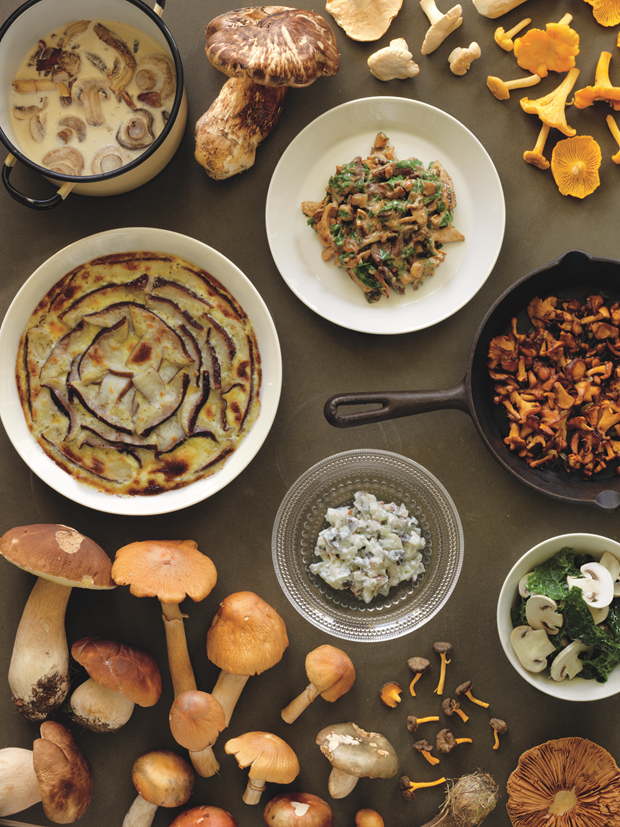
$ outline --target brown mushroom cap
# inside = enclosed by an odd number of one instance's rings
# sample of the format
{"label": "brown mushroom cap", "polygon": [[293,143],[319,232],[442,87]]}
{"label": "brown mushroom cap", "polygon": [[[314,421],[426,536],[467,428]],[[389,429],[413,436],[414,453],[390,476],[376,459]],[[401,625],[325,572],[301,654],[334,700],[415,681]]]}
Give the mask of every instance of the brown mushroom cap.
{"label": "brown mushroom cap", "polygon": [[305,665],[307,677],[324,699],[330,702],[334,702],[348,691],[355,681],[355,670],[352,662],[346,653],[335,647],[325,644],[314,649],[306,656]]}
{"label": "brown mushroom cap", "polygon": [[236,819],[227,811],[215,806],[203,805],[199,805],[181,813],[170,823],[169,827],[238,827]]}
{"label": "brown mushroom cap", "polygon": [[436,738],[436,745],[438,753],[449,754],[454,749],[457,744],[453,734],[450,729],[445,728],[438,732]]}
{"label": "brown mushroom cap", "polygon": [[620,797],[620,770],[607,750],[588,740],[576,736],[548,741],[527,751],[520,756],[517,767],[507,781],[508,800],[506,807],[514,827],[536,827],[553,823],[558,827],[581,825],[589,827],[609,827],[616,822]]}
{"label": "brown mushroom cap", "polygon": [[188,690],[178,695],[173,702],[169,715],[169,721],[172,734],[176,741],[182,746],[191,751],[199,751],[212,744],[216,741],[219,734],[225,727],[225,714],[221,704],[213,695],[199,690]]}
{"label": "brown mushroom cap", "polygon": [[147,596],[156,597],[166,603],[180,603],[187,595],[196,602],[203,600],[212,590],[217,580],[216,569],[211,559],[198,550],[196,542],[192,540],[176,541],[142,541],[129,544],[117,550],[112,568],[112,576],[117,584],[130,586],[130,592],[139,597]]}
{"label": "brown mushroom cap", "polygon": [[105,551],[95,542],[74,529],[63,525],[49,524],[35,524],[10,529],[0,539],[0,554],[17,566],[39,577],[50,580],[64,586],[98,589],[111,589],[117,585],[111,578],[111,561]]}
{"label": "brown mushroom cap", "polygon": [[97,684],[115,692],[119,692],[127,699],[143,707],[153,706],[159,699],[162,687],[160,670],[154,658],[148,653],[140,649],[110,640],[104,640],[91,636],[75,642],[71,649],[71,656],[85,668],[89,675]]}
{"label": "brown mushroom cap", "polygon": [[319,15],[314,12],[279,6],[257,6],[239,9],[222,14],[209,23],[206,30],[206,54],[212,65],[230,77],[246,78],[260,85],[306,87],[322,75],[334,76],[339,68],[339,54],[336,39],[328,23]]}
{"label": "brown mushroom cap", "polygon": [[52,821],[59,823],[72,823],[84,815],[90,803],[92,795],[92,775],[90,765],[77,746],[69,731],[61,724],[51,721],[45,721],[40,728],[41,737],[33,742],[33,764],[38,783],[45,814]]}
{"label": "brown mushroom cap", "polygon": [[207,655],[210,661],[220,668],[233,675],[249,675],[260,674],[280,661],[289,642],[284,621],[272,607],[253,592],[237,592],[224,599],[220,604],[207,634]]}
{"label": "brown mushroom cap", "polygon": [[407,664],[408,668],[415,674],[422,674],[430,668],[431,664],[429,660],[425,658],[416,656],[408,659]]}
{"label": "brown mushroom cap", "polygon": [[329,804],[321,798],[311,793],[296,792],[281,794],[272,798],[263,811],[263,820],[268,827],[289,827],[293,824],[297,827],[332,827],[334,821],[333,812]]}
{"label": "brown mushroom cap", "polygon": [[226,753],[234,755],[240,768],[250,767],[249,778],[274,783],[286,784],[291,783],[298,776],[300,769],[296,754],[286,742],[272,733],[256,731],[247,733],[227,741],[224,747]]}
{"label": "brown mushroom cap", "polygon": [[137,791],[146,801],[154,805],[170,808],[185,805],[192,792],[195,778],[193,769],[188,762],[174,752],[163,750],[155,750],[144,754],[135,761],[132,768],[132,780]]}
{"label": "brown mushroom cap", "polygon": [[399,764],[398,757],[394,749],[387,739],[379,733],[367,732],[350,722],[327,727],[320,731],[316,738],[316,742],[333,767],[351,776],[377,778],[390,778],[398,774]]}

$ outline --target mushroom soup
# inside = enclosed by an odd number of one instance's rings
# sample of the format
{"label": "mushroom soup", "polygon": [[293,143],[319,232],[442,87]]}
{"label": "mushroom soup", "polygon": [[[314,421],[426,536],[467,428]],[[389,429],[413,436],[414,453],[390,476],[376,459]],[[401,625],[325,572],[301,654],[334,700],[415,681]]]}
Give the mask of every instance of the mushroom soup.
{"label": "mushroom soup", "polygon": [[172,60],[157,42],[133,26],[114,21],[78,20],[45,35],[25,59],[12,83],[11,102],[12,123],[19,146],[30,160],[55,172],[70,175],[94,175],[113,171],[135,159],[154,142],[163,129],[174,100],[176,85],[176,73]]}

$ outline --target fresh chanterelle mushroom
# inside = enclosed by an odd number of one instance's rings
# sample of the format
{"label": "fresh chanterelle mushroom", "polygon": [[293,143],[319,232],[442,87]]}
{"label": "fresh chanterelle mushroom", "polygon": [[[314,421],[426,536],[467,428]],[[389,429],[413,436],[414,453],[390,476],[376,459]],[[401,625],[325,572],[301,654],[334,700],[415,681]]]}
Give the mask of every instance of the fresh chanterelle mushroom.
{"label": "fresh chanterelle mushroom", "polygon": [[589,562],[581,566],[580,570],[583,576],[582,578],[566,577],[569,588],[577,587],[581,589],[584,601],[591,607],[600,608],[610,604],[614,596],[614,583],[609,569],[599,563]]}
{"label": "fresh chanterelle mushroom", "polygon": [[513,629],[510,638],[511,644],[520,662],[525,669],[532,672],[539,672],[545,669],[547,665],[547,657],[555,651],[555,646],[549,639],[544,629],[535,630],[525,624]]}
{"label": "fresh chanterelle mushroom", "polygon": [[536,630],[543,629],[550,634],[556,634],[563,623],[563,615],[557,612],[557,604],[555,600],[544,595],[539,595],[533,594],[528,599],[526,603],[526,619],[529,626]]}
{"label": "fresh chanterelle mushroom", "polygon": [[393,778],[399,771],[399,762],[395,750],[385,737],[377,733],[367,732],[350,722],[326,727],[317,734],[316,743],[333,766],[329,777],[328,786],[331,797],[337,799],[346,797],[354,788],[360,778]]}
{"label": "fresh chanterelle mushroom", "polygon": [[258,6],[227,12],[211,21],[206,30],[206,54],[212,64],[229,77],[218,98],[196,124],[196,159],[205,169],[208,175],[217,180],[225,179],[251,167],[255,160],[256,148],[277,123],[287,87],[305,88],[321,76],[335,75],[339,68],[339,54],[336,39],[328,23],[317,13],[278,6]]}

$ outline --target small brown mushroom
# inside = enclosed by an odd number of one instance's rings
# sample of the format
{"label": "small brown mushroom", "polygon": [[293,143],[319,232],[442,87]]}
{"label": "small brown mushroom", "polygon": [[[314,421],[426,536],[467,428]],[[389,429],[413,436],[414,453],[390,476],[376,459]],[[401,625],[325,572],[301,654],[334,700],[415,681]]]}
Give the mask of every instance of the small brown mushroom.
{"label": "small brown mushroom", "polygon": [[439,759],[431,755],[432,745],[426,740],[419,740],[413,744],[413,749],[422,754],[429,764],[434,765],[439,763]]}
{"label": "small brown mushroom", "polygon": [[472,743],[472,738],[455,738],[451,731],[446,728],[441,730],[436,737],[436,743],[437,751],[443,754],[449,754],[458,744],[465,743]]}
{"label": "small brown mushroom", "polygon": [[225,726],[225,713],[219,701],[210,694],[197,690],[187,690],[176,697],[170,710],[169,721],[172,735],[179,744],[187,749],[194,769],[201,777],[211,777],[218,771],[219,765],[211,748]]}
{"label": "small brown mushroom", "polygon": [[40,738],[33,742],[33,765],[38,784],[45,813],[50,820],[59,823],[72,823],[83,816],[91,802],[93,785],[90,765],[78,747],[69,731],[61,724],[51,721],[44,721],[40,728]]}
{"label": "small brown mushroom", "polygon": [[355,670],[352,662],[346,653],[336,647],[326,644],[313,649],[306,657],[305,662],[306,675],[310,682],[306,689],[285,708],[281,713],[283,720],[288,723],[293,723],[306,708],[319,694],[325,701],[334,702],[348,691],[354,683],[355,677]]}
{"label": "small brown mushroom", "polygon": [[263,810],[263,821],[270,827],[333,827],[334,818],[332,809],[328,803],[318,796],[310,793],[298,792],[288,792],[276,796],[270,800]]}
{"label": "small brown mushroom", "polygon": [[172,808],[184,805],[191,796],[195,778],[192,768],[188,762],[175,753],[167,750],[155,750],[144,754],[135,761],[132,768],[132,780],[138,793],[125,817],[124,824],[146,827],[151,824],[158,807]]}
{"label": "small brown mushroom", "polygon": [[407,660],[407,664],[414,676],[409,686],[409,691],[412,696],[416,695],[414,687],[417,682],[425,672],[429,669],[431,665],[430,661],[425,658],[415,656]]}
{"label": "small brown mushroom", "polygon": [[432,647],[435,652],[441,656],[441,668],[439,682],[434,692],[439,695],[443,694],[446,674],[446,668],[450,661],[447,656],[451,654],[453,649],[452,645],[447,642],[435,642]]}
{"label": "small brown mushroom", "polygon": [[357,811],[355,815],[355,823],[356,827],[384,827],[384,820],[378,812],[369,808],[364,808]]}
{"label": "small brown mushroom", "polygon": [[170,823],[169,827],[238,827],[238,823],[234,817],[227,811],[217,806],[205,805],[198,805],[182,812]]}
{"label": "small brown mushroom", "polygon": [[451,698],[445,698],[441,705],[442,712],[446,715],[450,717],[455,713],[459,715],[465,723],[469,718],[460,708],[459,703],[455,700]]}
{"label": "small brown mushroom", "polygon": [[456,696],[466,695],[472,702],[484,708],[488,708],[489,704],[483,701],[478,700],[473,696],[472,691],[473,686],[472,681],[467,681],[457,687],[455,691]]}
{"label": "small brown mushroom", "polygon": [[415,793],[418,789],[435,786],[446,782],[446,778],[442,777],[434,781],[428,782],[415,782],[411,780],[406,776],[402,776],[399,781],[402,795],[406,800],[412,800],[416,797]]}
{"label": "small brown mushroom", "polygon": [[390,681],[382,685],[379,692],[379,696],[382,703],[387,707],[394,708],[401,702],[401,696],[403,689],[401,685],[395,681]]}
{"label": "small brown mushroom", "polygon": [[415,716],[411,715],[406,718],[406,723],[408,731],[414,733],[417,729],[419,724],[424,722],[437,721],[439,720],[439,716],[429,716],[418,718]]}
{"label": "small brown mushroom", "polygon": [[505,733],[508,729],[506,722],[500,719],[496,718],[491,718],[489,722],[494,731],[494,742],[493,749],[499,749],[499,735]]}

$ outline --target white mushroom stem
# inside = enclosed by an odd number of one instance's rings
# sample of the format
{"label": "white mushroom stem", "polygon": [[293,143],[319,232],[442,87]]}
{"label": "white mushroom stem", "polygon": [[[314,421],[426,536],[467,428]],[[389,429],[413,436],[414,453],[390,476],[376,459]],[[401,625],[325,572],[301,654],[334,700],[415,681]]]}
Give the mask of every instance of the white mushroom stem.
{"label": "white mushroom stem", "polygon": [[41,796],[33,765],[33,751],[20,748],[5,748],[0,751],[0,817],[20,812],[41,801]]}
{"label": "white mushroom stem", "polygon": [[420,0],[420,5],[432,25],[428,30],[421,48],[421,53],[426,55],[431,53],[439,47],[447,37],[463,23],[462,8],[460,4],[456,5],[444,14],[437,8],[435,0]]}
{"label": "white mushroom stem", "polygon": [[99,685],[90,677],[74,691],[69,700],[73,716],[78,722],[96,731],[116,731],[130,719],[135,706],[134,702],[126,698],[123,694]]}
{"label": "white mushroom stem", "polygon": [[336,768],[332,768],[328,781],[328,790],[332,798],[339,799],[346,797],[355,787],[359,779],[357,776],[353,776],[343,771]]}
{"label": "white mushroom stem", "polygon": [[26,604],[17,632],[8,674],[9,683],[15,703],[23,717],[28,720],[42,720],[62,704],[70,688],[69,667],[69,653],[66,639],[65,624],[66,607],[72,590],[70,586],[63,585],[38,577]]}
{"label": "white mushroom stem", "polygon": [[290,724],[294,722],[301,714],[318,696],[320,692],[314,684],[310,683],[303,692],[299,695],[286,707],[281,712],[281,716],[284,721]]}
{"label": "white mushroom stem", "polygon": [[158,806],[145,800],[142,796],[138,795],[134,800],[125,817],[122,823],[122,827],[150,827],[154,819]]}
{"label": "white mushroom stem", "polygon": [[219,771],[220,765],[216,758],[211,744],[203,749],[198,751],[189,750],[189,756],[196,773],[202,777],[211,777]]}
{"label": "white mushroom stem", "polygon": [[493,19],[499,17],[515,8],[526,0],[473,0],[474,5],[479,13],[484,16]]}
{"label": "white mushroom stem", "polygon": [[183,692],[197,689],[195,678],[188,651],[183,616],[177,603],[166,603],[160,600],[166,636],[169,665],[175,698]]}
{"label": "white mushroom stem", "polygon": [[249,778],[246,788],[242,797],[242,799],[246,804],[253,805],[258,804],[262,794],[266,786],[265,780]]}
{"label": "white mushroom stem", "polygon": [[221,670],[214,688],[211,694],[219,701],[223,708],[225,713],[225,726],[229,725],[232,714],[242,691],[250,675],[233,675],[225,670]]}

